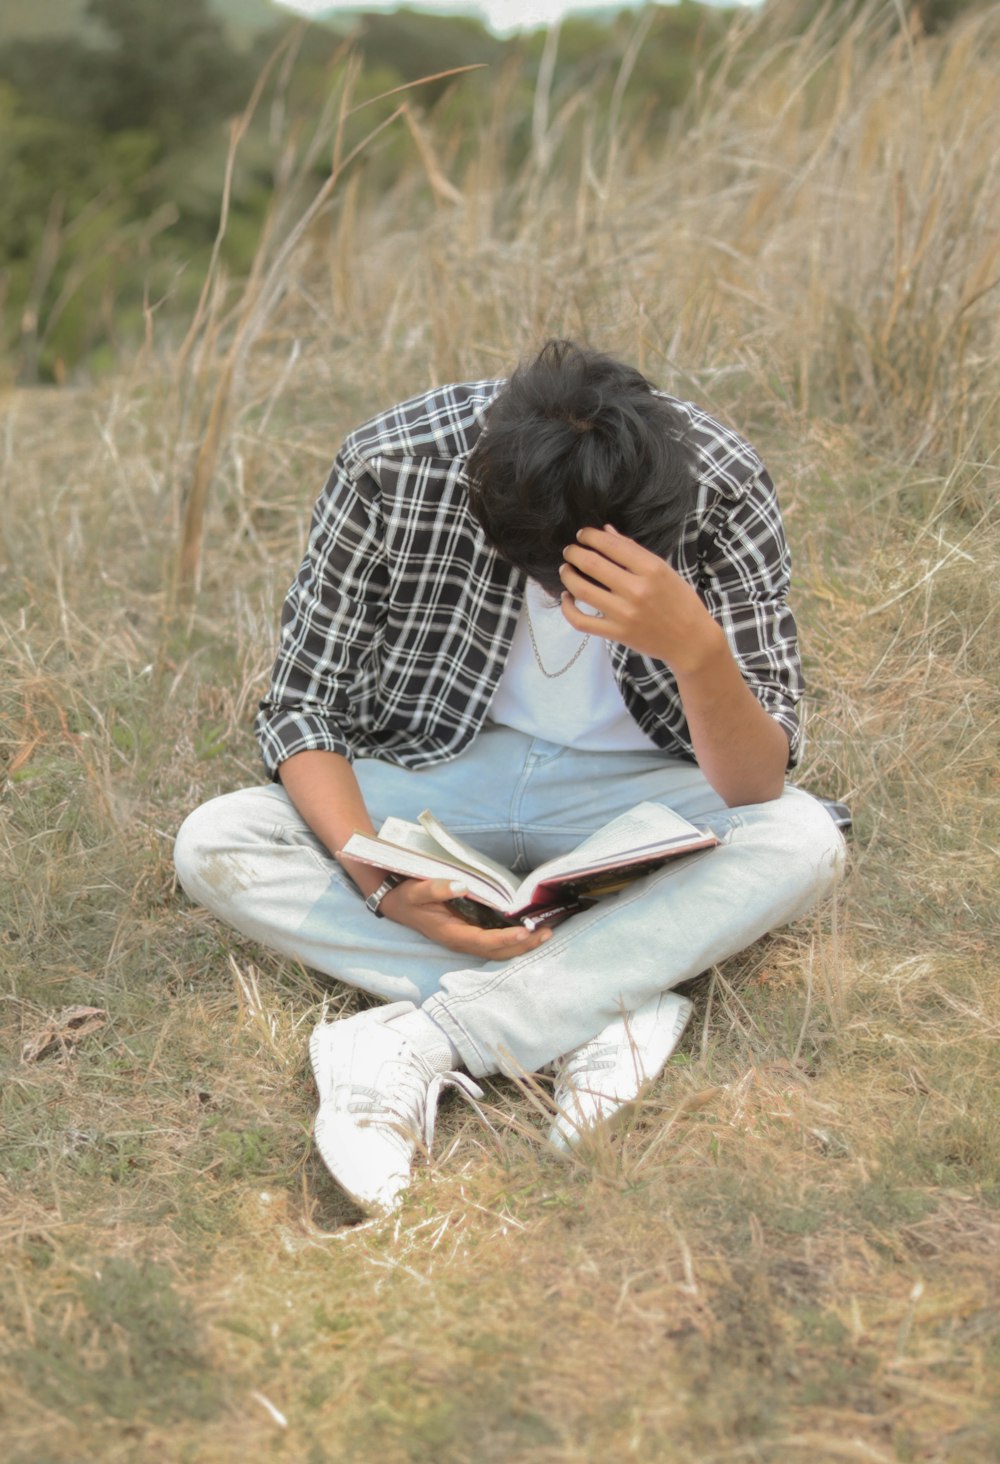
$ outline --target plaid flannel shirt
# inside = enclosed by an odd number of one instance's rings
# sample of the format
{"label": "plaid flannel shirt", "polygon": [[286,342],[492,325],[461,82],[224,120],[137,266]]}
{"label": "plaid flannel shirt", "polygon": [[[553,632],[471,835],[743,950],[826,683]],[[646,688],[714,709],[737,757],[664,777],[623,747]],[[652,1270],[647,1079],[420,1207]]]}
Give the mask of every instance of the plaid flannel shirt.
{"label": "plaid flannel shirt", "polygon": [[[303,750],[322,749],[419,768],[456,757],[473,740],[484,721],[505,664],[523,598],[524,577],[493,552],[468,507],[465,464],[502,379],[438,388],[394,406],[348,436],[315,508],[306,554],[284,604],[279,651],[255,725],[264,762],[272,778],[282,761]],[[750,444],[693,405],[667,397],[687,418],[699,465],[699,492],[672,562],[721,625],[749,688],[788,734],[792,767],[801,749],[796,705],[803,690],[794,619],[786,603],[790,562],[774,487]],[[694,754],[675,680],[665,663],[612,643],[611,661],[624,701],[638,725],[665,753],[694,760]]]}

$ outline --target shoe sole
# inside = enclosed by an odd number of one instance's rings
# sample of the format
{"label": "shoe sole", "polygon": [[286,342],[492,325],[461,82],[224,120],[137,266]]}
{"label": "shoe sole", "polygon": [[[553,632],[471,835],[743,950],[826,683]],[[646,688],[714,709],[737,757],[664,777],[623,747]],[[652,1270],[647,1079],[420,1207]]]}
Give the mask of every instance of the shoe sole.
{"label": "shoe sole", "polygon": [[342,1133],[335,1138],[330,1132],[332,1116],[326,1109],[334,1087],[334,1076],[339,1062],[344,1055],[338,1043],[339,1031],[349,1022],[356,1023],[383,1021],[389,1012],[413,1010],[413,1003],[401,1002],[384,1007],[374,1007],[343,1021],[318,1024],[310,1035],[308,1046],[310,1061],[319,1096],[319,1107],[313,1127],[314,1140],[324,1164],[342,1191],[361,1209],[368,1213],[391,1213],[399,1204],[410,1177],[407,1171],[400,1187],[390,1200],[359,1190],[345,1177],[343,1159],[345,1137]]}
{"label": "shoe sole", "polygon": [[324,1111],[326,1105],[321,1105],[313,1126],[313,1134],[317,1149],[329,1173],[343,1192],[356,1206],[367,1214],[389,1215],[398,1207],[409,1182],[409,1174],[391,1200],[365,1193],[349,1182],[343,1171],[343,1135],[334,1140],[330,1131],[331,1125],[329,1116]]}
{"label": "shoe sole", "polygon": [[313,1136],[318,1151],[327,1169],[340,1188],[358,1207],[367,1212],[372,1208],[369,1198],[360,1194],[346,1182],[338,1170],[337,1146],[333,1142],[329,1133],[329,1125],[325,1111],[327,1098],[332,1089],[335,1063],[330,1052],[333,1023],[316,1026],[309,1038],[310,1061],[320,1100],[320,1105],[313,1126]]}
{"label": "shoe sole", "polygon": [[318,1026],[311,1033],[308,1046],[311,1066],[315,1082],[322,1102],[326,1091],[332,1083],[332,1065],[326,1052],[329,1044],[326,1039],[330,1024]]}

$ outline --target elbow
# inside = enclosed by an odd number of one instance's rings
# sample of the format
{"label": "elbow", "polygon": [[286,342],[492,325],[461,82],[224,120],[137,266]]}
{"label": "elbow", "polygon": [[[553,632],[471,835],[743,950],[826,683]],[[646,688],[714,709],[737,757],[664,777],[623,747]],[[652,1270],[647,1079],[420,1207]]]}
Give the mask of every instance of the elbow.
{"label": "elbow", "polygon": [[781,797],[785,787],[784,775],[775,778],[761,779],[738,783],[732,786],[722,787],[716,786],[716,790],[729,808],[742,807],[775,801]]}
{"label": "elbow", "polygon": [[775,801],[781,797],[785,788],[788,759],[788,743],[782,735],[781,757],[768,757],[748,766],[730,768],[715,778],[709,778],[718,793],[729,807],[749,806]]}

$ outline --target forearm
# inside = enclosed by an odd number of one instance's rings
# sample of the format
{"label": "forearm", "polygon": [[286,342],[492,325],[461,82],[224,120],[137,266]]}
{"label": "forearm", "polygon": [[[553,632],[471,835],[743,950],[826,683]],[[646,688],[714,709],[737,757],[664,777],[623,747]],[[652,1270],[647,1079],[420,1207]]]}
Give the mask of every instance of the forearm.
{"label": "forearm", "polygon": [[[531,932],[520,926],[508,929],[489,930],[466,924],[448,904],[464,889],[459,881],[405,879],[384,897],[380,913],[420,934],[435,945],[483,961],[500,960],[527,953],[548,940],[552,932],[544,928]],[[338,753],[318,750],[297,753],[280,764],[279,775],[287,793],[300,815],[332,854],[336,855],[353,832],[375,833],[374,828],[350,762]],[[343,865],[366,898],[383,883],[384,873],[376,868],[354,861],[342,860]]]}
{"label": "forearm", "polygon": [[[298,752],[280,764],[279,777],[286,792],[298,812],[331,854],[336,855],[354,831],[374,834],[375,830],[354,772],[349,760],[338,753],[322,750]],[[379,870],[353,861],[345,867],[365,895],[372,893],[382,881]]]}
{"label": "forearm", "polygon": [[746,684],[721,629],[713,624],[713,630],[706,634],[702,651],[685,670],[674,670],[697,762],[711,784],[730,807],[769,801],[781,795],[789,754],[788,739],[780,724],[769,715]]}

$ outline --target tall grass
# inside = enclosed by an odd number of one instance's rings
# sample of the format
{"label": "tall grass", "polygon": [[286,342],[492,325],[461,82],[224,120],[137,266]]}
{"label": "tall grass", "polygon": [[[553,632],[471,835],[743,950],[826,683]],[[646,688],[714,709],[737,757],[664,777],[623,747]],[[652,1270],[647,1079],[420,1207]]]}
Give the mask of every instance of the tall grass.
{"label": "tall grass", "polygon": [[[895,7],[874,5],[845,21],[825,9],[803,38],[782,35],[779,6],[741,22],[666,135],[605,126],[576,100],[538,93],[533,161],[511,176],[503,78],[471,162],[411,104],[412,165],[377,198],[354,163],[306,194],[308,150],[293,156],[248,290],[214,276],[184,348],[159,342],[102,388],[9,393],[0,403],[0,595],[6,673],[0,691],[0,959],[5,1047],[0,1363],[6,1456],[23,1464],[83,1460],[545,1460],[935,1460],[987,1464],[1000,1450],[995,1401],[1000,1325],[990,1271],[1000,1232],[995,1104],[997,773],[997,167],[994,131],[998,22],[990,10],[933,40],[897,32]],[[432,382],[501,372],[544,337],[565,332],[618,352],[749,433],[773,467],[792,540],[812,702],[804,785],[849,798],[857,814],[853,875],[839,904],[693,982],[698,1015],[682,1051],[624,1132],[567,1165],[543,1147],[535,1093],[493,1083],[485,1125],[459,1107],[443,1112],[436,1160],[422,1169],[399,1220],[358,1225],[312,1153],[305,1036],[321,1011],[352,1011],[356,998],[221,930],[175,890],[168,851],[180,817],[201,798],[260,776],[247,725],[272,657],[277,608],[300,552],[311,504],[342,434],[371,412]],[[331,146],[350,91],[346,69],[313,146]]]}

